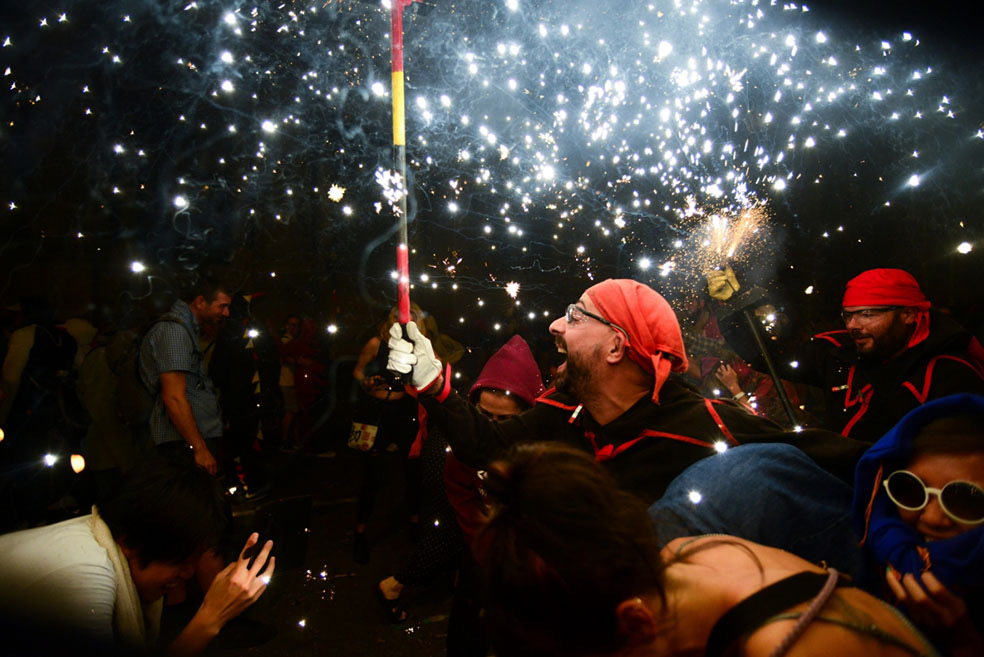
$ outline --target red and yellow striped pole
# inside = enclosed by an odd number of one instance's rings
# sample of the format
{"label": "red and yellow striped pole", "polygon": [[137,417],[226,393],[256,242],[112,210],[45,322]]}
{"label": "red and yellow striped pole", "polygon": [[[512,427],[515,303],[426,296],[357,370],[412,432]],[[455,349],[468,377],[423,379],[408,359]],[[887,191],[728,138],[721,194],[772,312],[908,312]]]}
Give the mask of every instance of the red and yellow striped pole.
{"label": "red and yellow striped pole", "polygon": [[404,91],[403,36],[403,10],[416,0],[391,0],[392,93],[394,149],[397,169],[405,189],[399,200],[399,243],[397,249],[398,295],[398,320],[404,326],[410,319],[408,235],[407,224],[407,202],[406,197],[410,192],[406,172],[405,106]]}

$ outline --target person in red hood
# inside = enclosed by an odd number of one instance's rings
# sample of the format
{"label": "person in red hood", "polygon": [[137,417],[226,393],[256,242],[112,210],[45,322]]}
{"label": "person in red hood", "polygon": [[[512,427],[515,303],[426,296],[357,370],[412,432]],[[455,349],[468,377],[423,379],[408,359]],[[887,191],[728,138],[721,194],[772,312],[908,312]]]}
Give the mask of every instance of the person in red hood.
{"label": "person in red hood", "polygon": [[[883,268],[864,271],[847,282],[840,313],[846,329],[816,334],[808,344],[772,341],[781,378],[819,387],[824,392],[826,404],[826,428],[873,444],[907,413],[930,400],[958,393],[984,394],[984,350],[978,340],[948,316],[934,310],[914,277],[904,270]],[[719,325],[729,345],[759,371],[766,371],[764,362],[741,310],[724,317]],[[730,298],[740,287],[729,269],[708,274],[709,295],[738,308],[761,304],[761,299],[748,304],[745,294]]]}
{"label": "person in red hood", "polygon": [[661,496],[670,481],[692,463],[744,442],[789,442],[805,450],[816,462],[848,482],[853,476],[853,468],[865,446],[824,431],[785,432],[770,420],[752,415],[731,402],[705,399],[690,385],[671,373],[685,371],[687,362],[678,321],[666,300],[650,287],[632,280],[607,280],[589,288],[549,327],[560,351],[568,356],[565,364],[560,367],[553,388],[541,395],[530,410],[501,422],[494,422],[451,389],[450,367],[443,370],[430,344],[413,322],[407,324],[408,342],[398,327],[390,332],[388,369],[408,373],[431,422],[443,428],[457,460],[480,469],[508,445],[525,441],[559,440],[588,452],[610,469],[621,486],[649,504]]}
{"label": "person in red hood", "polygon": [[[541,374],[529,346],[524,339],[516,334],[489,359],[470,390],[469,398],[479,411],[494,421],[503,421],[532,407],[544,390]],[[483,521],[484,503],[479,492],[480,483],[477,470],[461,463],[452,452],[447,455],[444,471],[446,491],[470,547]]]}

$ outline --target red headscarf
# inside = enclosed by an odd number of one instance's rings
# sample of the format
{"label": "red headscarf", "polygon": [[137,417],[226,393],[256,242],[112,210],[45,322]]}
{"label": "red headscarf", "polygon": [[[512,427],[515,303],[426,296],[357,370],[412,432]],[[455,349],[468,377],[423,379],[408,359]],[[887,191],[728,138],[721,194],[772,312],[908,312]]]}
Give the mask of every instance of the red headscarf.
{"label": "red headscarf", "polygon": [[589,288],[586,293],[598,310],[602,317],[624,329],[628,335],[627,352],[630,359],[656,378],[652,399],[654,403],[658,403],[658,393],[671,371],[686,372],[688,363],[679,324],[673,310],[662,296],[646,285],[627,279],[609,279]]}
{"label": "red headscarf", "polygon": [[907,349],[917,345],[928,337],[930,324],[929,311],[931,304],[927,299],[913,276],[904,270],[883,268],[868,270],[851,279],[847,284],[842,305],[844,307],[875,306],[899,306],[916,308],[918,312],[915,329],[908,343]]}

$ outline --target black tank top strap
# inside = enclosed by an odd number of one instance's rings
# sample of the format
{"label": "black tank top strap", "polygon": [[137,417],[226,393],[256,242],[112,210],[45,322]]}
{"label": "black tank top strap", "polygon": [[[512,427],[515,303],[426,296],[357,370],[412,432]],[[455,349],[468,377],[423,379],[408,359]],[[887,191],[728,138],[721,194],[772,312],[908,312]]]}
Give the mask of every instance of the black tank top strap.
{"label": "black tank top strap", "polygon": [[388,371],[387,367],[389,352],[388,344],[384,341],[381,341],[376,354],[366,365],[364,369],[364,374],[367,378],[375,376],[387,376]]}
{"label": "black tank top strap", "polygon": [[[705,657],[721,657],[739,638],[756,630],[772,617],[798,604],[811,600],[822,590],[828,578],[828,573],[802,572],[783,579],[768,586],[749,596],[727,611],[715,624],[709,636],[705,651]],[[838,582],[837,586],[848,586],[850,581],[842,577]]]}

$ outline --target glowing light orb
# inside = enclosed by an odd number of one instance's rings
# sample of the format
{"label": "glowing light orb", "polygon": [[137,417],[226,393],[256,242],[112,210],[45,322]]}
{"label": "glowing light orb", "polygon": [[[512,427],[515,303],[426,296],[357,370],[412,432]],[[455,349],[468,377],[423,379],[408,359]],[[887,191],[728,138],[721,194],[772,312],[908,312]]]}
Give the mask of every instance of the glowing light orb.
{"label": "glowing light orb", "polygon": [[370,88],[373,94],[379,97],[385,96],[387,92],[384,84],[379,81],[373,82]]}
{"label": "glowing light orb", "polygon": [[223,91],[228,92],[232,92],[236,89],[233,84],[230,80],[226,79],[222,81],[220,86]]}
{"label": "glowing light orb", "polygon": [[506,292],[511,298],[516,299],[520,290],[520,284],[517,282],[509,282],[505,287]]}
{"label": "glowing light orb", "polygon": [[956,250],[961,254],[967,254],[971,252],[973,248],[972,244],[968,242],[963,242],[958,245]]}
{"label": "glowing light orb", "polygon": [[257,329],[250,329],[247,333],[248,337],[251,338],[255,339],[255,338],[259,337],[260,333]]}
{"label": "glowing light orb", "polygon": [[145,265],[141,262],[137,261],[133,261],[130,265],[130,268],[133,273],[142,273],[146,269]]}
{"label": "glowing light orb", "polygon": [[334,202],[340,202],[342,199],[346,191],[346,189],[336,184],[332,184],[328,192],[328,198]]}
{"label": "glowing light orb", "polygon": [[72,454],[70,458],[70,462],[72,470],[77,474],[82,472],[86,465],[84,457],[80,454]]}
{"label": "glowing light orb", "polygon": [[272,134],[277,131],[278,127],[273,121],[269,120],[265,120],[261,123],[261,127],[264,132]]}
{"label": "glowing light orb", "polygon": [[694,504],[698,504],[702,501],[703,497],[699,491],[695,490],[691,490],[688,494],[688,499]]}
{"label": "glowing light orb", "polygon": [[326,328],[327,332],[330,334],[335,334],[337,333],[339,329],[337,325],[333,324],[329,324]]}
{"label": "glowing light orb", "polygon": [[189,206],[189,201],[185,197],[181,195],[174,196],[173,203],[177,209],[182,210]]}
{"label": "glowing light orb", "polygon": [[48,453],[43,456],[43,463],[48,467],[53,467],[56,462],[58,461],[58,456]]}
{"label": "glowing light orb", "polygon": [[519,3],[518,0],[505,0],[504,5],[513,12],[518,11],[519,7]]}
{"label": "glowing light orb", "polygon": [[220,56],[221,61],[227,64],[231,64],[235,61],[233,56],[231,52],[227,51],[223,51]]}
{"label": "glowing light orb", "polygon": [[723,441],[716,441],[714,444],[714,448],[716,452],[721,453],[725,453],[728,449],[728,444]]}
{"label": "glowing light orb", "polygon": [[672,53],[673,49],[673,45],[667,41],[664,40],[659,43],[657,49],[657,54],[660,59],[664,59]]}
{"label": "glowing light orb", "polygon": [[907,185],[911,187],[918,187],[921,182],[920,178],[917,174],[913,174],[907,181]]}

